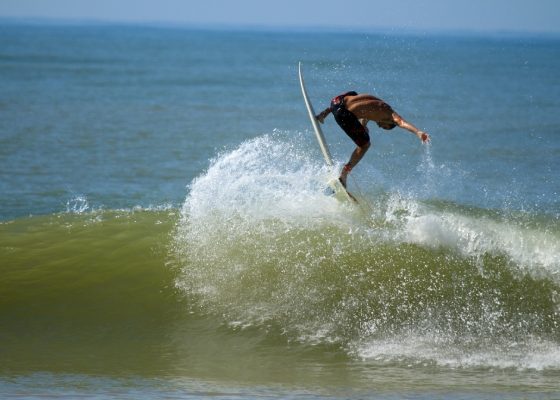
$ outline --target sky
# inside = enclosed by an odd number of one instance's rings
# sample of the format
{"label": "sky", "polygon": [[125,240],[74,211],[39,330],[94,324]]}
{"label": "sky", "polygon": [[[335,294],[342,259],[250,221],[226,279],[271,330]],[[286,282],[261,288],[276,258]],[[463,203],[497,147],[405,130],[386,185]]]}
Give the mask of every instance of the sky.
{"label": "sky", "polygon": [[279,1],[261,0],[0,0],[0,18],[42,18],[77,21],[99,21],[137,23],[167,23],[214,27],[221,26],[288,28],[305,28],[367,30],[392,30],[498,32],[560,33],[560,0],[317,0],[283,0]]}

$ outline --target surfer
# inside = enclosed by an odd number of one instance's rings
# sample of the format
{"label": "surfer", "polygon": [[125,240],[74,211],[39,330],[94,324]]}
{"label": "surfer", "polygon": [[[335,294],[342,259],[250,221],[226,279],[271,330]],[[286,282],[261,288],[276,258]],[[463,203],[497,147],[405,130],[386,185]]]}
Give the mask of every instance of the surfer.
{"label": "surfer", "polygon": [[424,143],[430,142],[430,136],[425,132],[420,130],[410,123],[405,120],[393,110],[391,106],[382,100],[374,96],[367,94],[359,94],[354,91],[350,91],[333,98],[329,107],[315,117],[322,124],[325,118],[332,112],[337,123],[354,142],[357,146],[353,152],[348,163],[344,165],[339,178],[342,184],[346,187],[347,176],[362,158],[370,146],[369,130],[366,125],[370,121],[376,122],[379,127],[386,130],[390,130],[397,126],[409,131],[414,134]]}

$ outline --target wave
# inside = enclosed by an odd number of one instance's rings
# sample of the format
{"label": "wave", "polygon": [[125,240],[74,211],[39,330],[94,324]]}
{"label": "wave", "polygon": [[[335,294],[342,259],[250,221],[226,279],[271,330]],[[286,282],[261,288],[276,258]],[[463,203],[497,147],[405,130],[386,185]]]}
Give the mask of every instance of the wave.
{"label": "wave", "polygon": [[[498,364],[522,367],[536,364],[519,355],[531,351],[544,356],[558,346],[559,308],[560,237],[557,225],[539,216],[508,213],[466,207],[434,200],[420,201],[410,191],[406,194],[389,189],[361,195],[362,208],[339,202],[323,193],[323,185],[330,172],[287,139],[272,135],[251,140],[213,160],[207,172],[194,181],[182,210],[175,240],[175,251],[183,257],[177,285],[205,310],[222,316],[233,326],[277,326],[292,341],[314,344],[335,343],[356,356],[376,359],[383,348],[391,347],[390,357],[431,358],[435,363],[461,365],[493,365],[486,357],[477,357],[496,347],[506,351]],[[552,361],[540,363],[544,367],[559,367],[560,358],[553,351]],[[421,352],[409,343],[439,351]]]}

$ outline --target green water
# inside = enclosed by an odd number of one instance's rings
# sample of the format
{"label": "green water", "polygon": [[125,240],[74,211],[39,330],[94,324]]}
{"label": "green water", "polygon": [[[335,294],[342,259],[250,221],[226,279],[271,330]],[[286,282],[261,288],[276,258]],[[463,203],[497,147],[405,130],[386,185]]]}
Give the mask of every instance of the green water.
{"label": "green water", "polygon": [[162,329],[175,321],[180,312],[180,300],[173,289],[173,273],[164,264],[166,243],[173,217],[165,213],[121,214],[116,212],[89,216],[57,215],[46,217],[35,217],[2,224],[2,274],[4,278],[0,284],[1,317],[4,363],[2,367],[12,371],[41,370],[99,372],[135,370],[142,371],[150,365],[158,365],[162,360],[156,356]]}

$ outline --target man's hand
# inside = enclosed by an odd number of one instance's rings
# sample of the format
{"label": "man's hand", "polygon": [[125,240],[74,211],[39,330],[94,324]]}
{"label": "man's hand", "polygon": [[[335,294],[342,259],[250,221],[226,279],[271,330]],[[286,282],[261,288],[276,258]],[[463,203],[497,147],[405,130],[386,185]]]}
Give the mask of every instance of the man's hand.
{"label": "man's hand", "polygon": [[323,124],[325,119],[330,113],[331,112],[330,108],[327,108],[324,110],[319,114],[315,116],[316,120],[320,123]]}
{"label": "man's hand", "polygon": [[423,142],[421,143],[429,143],[431,139],[429,135],[426,132],[422,131],[418,131],[418,135],[417,133],[418,138]]}

